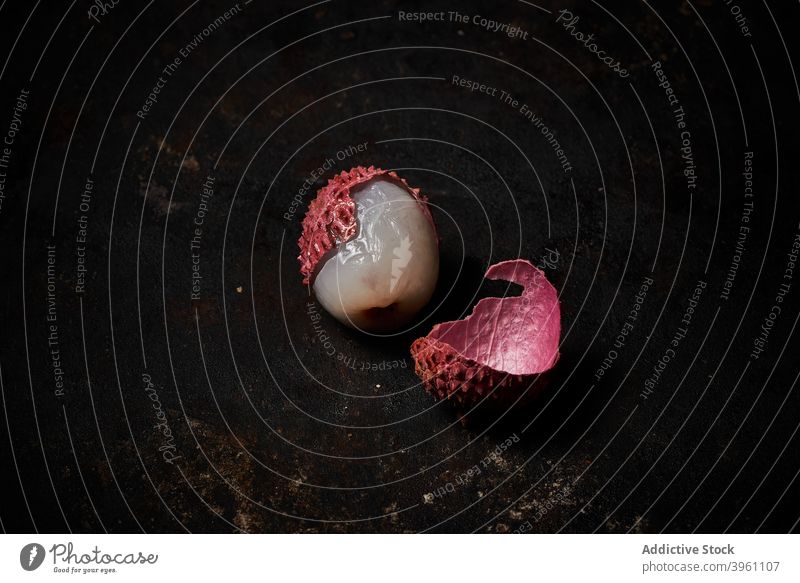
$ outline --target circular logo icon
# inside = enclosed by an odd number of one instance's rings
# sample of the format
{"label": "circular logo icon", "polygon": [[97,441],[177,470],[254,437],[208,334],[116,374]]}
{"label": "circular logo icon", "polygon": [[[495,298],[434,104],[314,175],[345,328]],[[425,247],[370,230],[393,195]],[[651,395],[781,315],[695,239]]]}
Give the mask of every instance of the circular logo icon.
{"label": "circular logo icon", "polygon": [[32,571],[38,568],[43,562],[45,558],[45,550],[43,546],[37,543],[30,543],[23,547],[20,553],[20,563],[23,569],[27,571]]}

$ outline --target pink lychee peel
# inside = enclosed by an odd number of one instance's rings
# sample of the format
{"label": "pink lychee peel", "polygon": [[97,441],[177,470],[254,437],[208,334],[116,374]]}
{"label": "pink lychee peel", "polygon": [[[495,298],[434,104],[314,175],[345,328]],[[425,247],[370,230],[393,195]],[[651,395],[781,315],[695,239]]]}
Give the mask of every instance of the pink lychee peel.
{"label": "pink lychee peel", "polygon": [[441,399],[450,399],[462,406],[471,406],[488,394],[492,400],[516,397],[538,376],[550,370],[559,358],[560,308],[556,290],[547,280],[545,274],[526,260],[518,259],[494,264],[485,273],[486,279],[503,280],[519,284],[524,288],[520,296],[500,298],[486,298],[479,301],[470,315],[466,319],[436,324],[427,336],[415,340],[411,348],[416,370],[428,390]]}
{"label": "pink lychee peel", "polygon": [[304,284],[309,286],[318,263],[326,253],[336,246],[347,242],[356,236],[358,227],[356,213],[356,206],[350,194],[352,189],[376,177],[385,176],[400,183],[420,204],[421,210],[436,231],[434,222],[427,204],[427,198],[420,194],[419,188],[411,188],[406,181],[395,173],[372,166],[367,167],[357,166],[348,171],[343,171],[329,179],[328,184],[317,191],[316,197],[310,204],[302,223],[303,231],[298,243],[300,250],[299,260]]}

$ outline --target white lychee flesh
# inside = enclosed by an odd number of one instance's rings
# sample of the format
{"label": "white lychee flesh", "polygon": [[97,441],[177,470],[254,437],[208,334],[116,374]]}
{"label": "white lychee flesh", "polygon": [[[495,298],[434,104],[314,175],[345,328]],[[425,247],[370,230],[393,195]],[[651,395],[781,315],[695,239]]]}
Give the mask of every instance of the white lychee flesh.
{"label": "white lychee flesh", "polygon": [[313,288],[317,299],[328,312],[345,325],[368,332],[382,332],[399,330],[408,325],[431,298],[438,278],[439,263],[438,246],[433,225],[421,208],[421,202],[416,199],[400,184],[383,178],[375,178],[355,188],[350,194],[356,206],[357,235],[348,241],[337,246],[333,255],[325,260],[314,279]]}

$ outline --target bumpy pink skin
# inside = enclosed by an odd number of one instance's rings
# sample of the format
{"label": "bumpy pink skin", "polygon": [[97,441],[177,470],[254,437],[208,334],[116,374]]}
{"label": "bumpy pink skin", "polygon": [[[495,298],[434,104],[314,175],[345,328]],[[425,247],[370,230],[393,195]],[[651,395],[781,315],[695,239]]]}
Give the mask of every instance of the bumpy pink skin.
{"label": "bumpy pink skin", "polygon": [[318,262],[328,251],[337,245],[345,243],[357,235],[356,205],[350,195],[351,190],[357,186],[379,176],[386,176],[403,185],[406,189],[420,204],[421,209],[436,231],[427,203],[427,198],[420,194],[419,189],[411,188],[404,179],[399,178],[395,172],[391,172],[372,166],[366,167],[358,166],[346,172],[344,171],[330,179],[327,185],[319,190],[316,197],[311,203],[302,223],[303,232],[298,242],[300,253],[298,259],[301,265],[300,271],[305,285],[310,285]]}
{"label": "bumpy pink skin", "polygon": [[520,296],[501,298],[485,298],[478,302],[471,315],[464,319],[435,325],[428,335],[415,341],[411,348],[416,370],[428,391],[442,399],[449,399],[464,407],[470,407],[487,395],[492,400],[504,400],[517,397],[536,377],[552,368],[559,358],[560,308],[556,290],[547,280],[544,273],[525,260],[519,259],[499,263],[490,267],[485,275],[487,279],[504,280],[519,284],[525,288]]}

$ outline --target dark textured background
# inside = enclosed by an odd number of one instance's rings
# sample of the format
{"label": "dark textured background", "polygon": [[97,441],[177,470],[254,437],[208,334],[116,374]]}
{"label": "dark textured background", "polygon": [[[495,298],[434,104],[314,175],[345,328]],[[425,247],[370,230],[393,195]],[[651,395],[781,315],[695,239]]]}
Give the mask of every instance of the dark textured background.
{"label": "dark textured background", "polygon": [[[796,531],[798,511],[798,290],[795,278],[760,359],[749,356],[780,285],[792,242],[799,232],[797,114],[800,96],[791,60],[797,57],[797,3],[738,2],[752,35],[745,37],[724,2],[569,2],[557,3],[426,3],[425,10],[452,10],[520,25],[529,38],[513,40],[470,23],[399,23],[396,12],[420,10],[423,4],[407,2],[253,2],[206,38],[170,77],[146,120],[135,116],[167,62],[231,5],[221,2],[120,3],[92,26],[86,1],[50,5],[10,0],[0,4],[0,134],[5,135],[21,88],[31,92],[13,147],[0,215],[2,416],[0,420],[0,520],[4,531],[184,532],[630,531]],[[308,313],[309,298],[297,274],[296,243],[305,203],[287,220],[292,198],[315,167],[344,147],[367,142],[366,151],[336,164],[337,171],[365,163],[395,169],[430,197],[442,240],[441,286],[424,322],[403,337],[376,340],[345,330],[325,314],[318,324],[330,344],[324,347]],[[480,282],[489,263],[519,256],[540,262],[552,249],[560,257],[544,269],[562,296],[563,353],[543,398],[535,405],[474,414],[465,424],[447,403],[438,403],[420,388],[407,347],[434,322],[460,317],[481,297],[506,292],[504,284]],[[544,137],[513,106],[451,84],[453,74],[506,90],[541,116],[567,152],[573,170],[565,174]],[[650,64],[660,61],[686,112],[698,178],[696,192],[687,194],[678,130]],[[744,152],[753,151],[754,212],[729,301],[720,298],[742,221]],[[640,397],[645,383],[674,335],[698,280],[708,282],[689,330],[649,399]],[[55,293],[64,393],[56,395],[47,336],[47,244],[56,245]],[[618,78],[554,22],[563,7],[581,17],[578,25],[631,72]],[[201,241],[202,298],[192,302],[190,242],[203,181],[215,177]],[[610,351],[645,276],[654,280],[632,332],[610,370],[597,382],[595,372]],[[176,462],[166,464],[143,374],[150,375],[175,439]],[[79,214],[88,215],[87,290],[76,295],[76,234]],[[89,212],[78,210],[88,176],[95,185]],[[346,366],[389,361],[399,368],[362,371]],[[511,447],[481,465],[497,446],[513,436]],[[481,474],[460,479],[477,463]]]}

